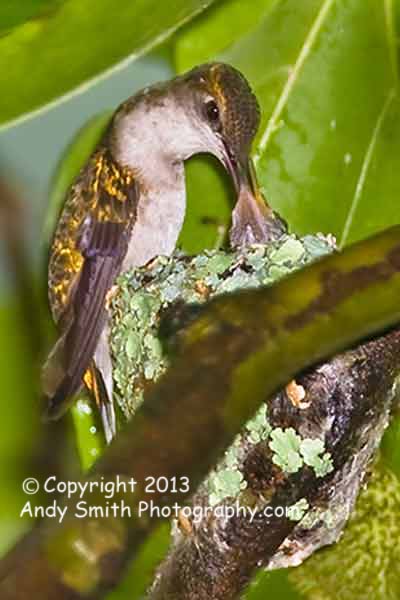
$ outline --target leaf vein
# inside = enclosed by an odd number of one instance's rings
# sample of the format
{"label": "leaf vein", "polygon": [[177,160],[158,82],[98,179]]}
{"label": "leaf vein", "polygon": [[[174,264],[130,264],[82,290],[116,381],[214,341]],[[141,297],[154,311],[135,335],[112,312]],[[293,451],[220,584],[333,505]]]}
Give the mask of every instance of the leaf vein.
{"label": "leaf vein", "polygon": [[324,1],[306,37],[294,66],[290,71],[286,83],[278,100],[274,110],[269,120],[265,131],[260,141],[258,149],[254,159],[257,164],[266,148],[272,135],[276,129],[281,115],[288,101],[294,86],[313,47],[331,8],[336,0],[324,0]]}
{"label": "leaf vein", "polygon": [[395,22],[394,9],[394,5],[393,0],[384,0],[384,6],[385,20],[387,39],[389,51],[391,65],[393,73],[394,80],[397,87],[399,82],[398,71],[397,46],[397,39]]}
{"label": "leaf vein", "polygon": [[340,250],[344,246],[348,238],[349,234],[354,218],[355,213],[359,205],[363,190],[364,190],[366,180],[379,134],[390,106],[396,94],[394,87],[390,91],[379,114],[375,125],[361,166],[360,173],[356,186],[349,212],[344,225],[339,246]]}

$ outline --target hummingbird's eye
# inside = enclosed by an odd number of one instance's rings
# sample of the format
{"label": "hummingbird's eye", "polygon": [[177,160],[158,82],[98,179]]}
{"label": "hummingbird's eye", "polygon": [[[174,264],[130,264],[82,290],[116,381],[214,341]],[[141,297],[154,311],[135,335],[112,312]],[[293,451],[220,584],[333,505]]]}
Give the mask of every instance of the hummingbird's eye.
{"label": "hummingbird's eye", "polygon": [[205,106],[206,116],[210,123],[214,124],[214,125],[219,123],[219,117],[220,115],[218,106],[214,100],[209,100],[211,101],[206,102]]}

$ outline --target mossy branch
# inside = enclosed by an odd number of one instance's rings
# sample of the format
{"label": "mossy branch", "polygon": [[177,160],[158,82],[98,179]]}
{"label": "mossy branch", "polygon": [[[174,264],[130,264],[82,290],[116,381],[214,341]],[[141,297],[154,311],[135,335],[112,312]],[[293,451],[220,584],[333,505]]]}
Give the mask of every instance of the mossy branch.
{"label": "mossy branch", "polygon": [[[272,569],[299,565],[317,549],[337,541],[351,513],[369,464],[379,444],[394,402],[398,402],[394,389],[395,380],[400,373],[400,331],[397,330],[345,353],[301,376],[286,389],[269,399],[246,426],[213,473],[200,487],[190,502],[191,515],[177,520],[170,553],[159,569],[154,586],[147,597],[152,600],[228,600],[237,598],[257,567]],[[390,582],[389,596],[396,593],[400,579],[381,569],[378,579]]]}
{"label": "mossy branch", "polygon": [[[104,454],[89,475],[91,479],[121,475],[134,478],[139,482],[134,495],[120,496],[135,508],[141,500],[152,501],[160,507],[183,502],[189,492],[148,493],[143,484],[148,476],[190,476],[192,491],[196,488],[242,427],[263,403],[302,370],[400,321],[400,227],[396,228],[327,258],[271,287],[219,297],[204,306],[176,337],[176,357],[164,377],[146,393],[145,401],[132,421]],[[28,597],[75,599],[87,597],[102,598],[105,589],[119,581],[123,565],[158,521],[147,518],[88,518],[77,521],[73,514],[75,501],[70,503],[70,516],[60,524],[45,522],[34,530],[2,563],[0,569],[0,596],[8,600],[24,600]],[[94,493],[88,501],[99,505],[106,501]],[[283,536],[280,530],[275,543]]]}

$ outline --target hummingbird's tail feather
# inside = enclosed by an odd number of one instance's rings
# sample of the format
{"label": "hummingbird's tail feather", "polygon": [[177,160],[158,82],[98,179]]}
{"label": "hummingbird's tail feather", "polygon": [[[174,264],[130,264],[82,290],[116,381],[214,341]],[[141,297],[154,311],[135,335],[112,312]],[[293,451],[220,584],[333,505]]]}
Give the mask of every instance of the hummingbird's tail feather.
{"label": "hummingbird's tail feather", "polygon": [[[111,443],[116,434],[116,416],[112,396],[110,397],[106,384],[103,378],[102,374],[93,361],[88,370],[89,377],[84,379],[87,386],[92,393],[100,413],[105,436],[107,444]],[[64,376],[60,384],[53,395],[49,399],[47,408],[43,416],[45,421],[49,421],[56,420],[63,415],[68,408],[70,403],[71,397],[75,395],[82,383],[82,380],[77,382],[75,377]]]}
{"label": "hummingbird's tail feather", "polygon": [[116,418],[113,400],[113,372],[109,341],[110,337],[110,328],[108,319],[102,331],[97,345],[92,364],[91,371],[92,380],[96,385],[96,390],[93,390],[97,405],[99,408],[103,424],[104,431],[107,443],[110,443],[116,434]]}
{"label": "hummingbird's tail feather", "polygon": [[90,387],[93,394],[100,413],[107,444],[111,443],[116,434],[116,416],[112,396],[110,396],[102,374],[93,360],[90,370],[90,375],[91,383]]}
{"label": "hummingbird's tail feather", "polygon": [[[76,319],[66,333],[59,339],[46,364],[45,386],[49,400],[44,420],[56,420],[66,412],[74,396],[79,390],[82,384],[83,377],[93,357],[100,334],[106,319],[106,312],[98,299],[94,298],[89,311],[94,316],[82,324],[80,319]],[[100,299],[104,304],[104,295]]]}

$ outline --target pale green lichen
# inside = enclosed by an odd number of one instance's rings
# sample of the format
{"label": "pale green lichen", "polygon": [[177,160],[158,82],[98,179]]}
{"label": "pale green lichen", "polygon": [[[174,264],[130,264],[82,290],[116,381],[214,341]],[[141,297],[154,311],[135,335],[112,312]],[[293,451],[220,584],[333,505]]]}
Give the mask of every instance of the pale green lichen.
{"label": "pale green lichen", "polygon": [[273,452],[272,461],[284,471],[287,473],[297,473],[303,465],[303,461],[300,452],[301,437],[297,434],[293,428],[288,428],[284,430],[281,428],[277,428],[271,431],[269,446]]}
{"label": "pale green lichen", "polygon": [[225,272],[232,264],[232,259],[231,255],[225,253],[225,252],[220,251],[211,256],[204,266],[210,275],[211,274],[219,275]]}
{"label": "pale green lichen", "polygon": [[211,507],[222,502],[228,498],[237,498],[247,487],[247,483],[244,479],[241,471],[241,467],[246,450],[245,449],[246,443],[257,444],[267,439],[272,429],[268,421],[267,411],[267,407],[265,404],[260,407],[255,416],[246,424],[243,434],[237,435],[234,441],[225,453],[224,458],[217,467],[206,480],[204,484],[208,494],[208,500]]}
{"label": "pale green lichen", "polygon": [[309,504],[306,498],[302,498],[287,509],[287,516],[290,520],[298,522],[302,520],[305,514],[309,508]]}
{"label": "pale green lichen", "polygon": [[209,504],[213,507],[227,498],[236,498],[239,494],[242,491],[247,488],[247,483],[244,479],[243,474],[239,471],[231,468],[229,469],[221,469],[212,473],[208,479]]}
{"label": "pale green lichen", "polygon": [[241,441],[241,435],[238,435],[233,442],[226,452],[224,459],[224,463],[228,468],[233,469],[238,467],[240,462],[241,457],[243,453]]}
{"label": "pale green lichen", "polygon": [[268,273],[268,275],[270,279],[267,281],[275,281],[280,279],[287,275],[291,272],[291,269],[287,267],[283,266],[281,266],[273,265],[270,269]]}
{"label": "pale green lichen", "polygon": [[269,255],[270,260],[274,262],[279,266],[285,264],[293,264],[299,261],[303,255],[305,251],[304,245],[298,240],[293,238],[289,238],[278,248],[271,251]]}
{"label": "pale green lichen", "polygon": [[308,438],[301,441],[300,448],[300,452],[304,460],[305,464],[313,468],[317,477],[323,477],[334,469],[331,456],[329,452],[325,452],[324,442],[319,439],[308,439]]}
{"label": "pale green lichen", "polygon": [[214,506],[222,502],[227,498],[236,498],[247,488],[247,484],[240,470],[244,452],[244,441],[256,444],[267,439],[272,429],[268,421],[266,405],[262,405],[254,418],[249,421],[246,425],[244,434],[239,434],[226,452],[222,461],[205,482],[205,486],[208,492],[208,498],[210,506]]}
{"label": "pale green lichen", "polygon": [[335,515],[330,508],[327,509],[318,507],[309,511],[304,517],[301,521],[300,525],[302,529],[311,529],[317,525],[317,524],[324,523],[328,529],[334,529],[336,526],[339,518],[340,521],[341,515],[339,510]]}
{"label": "pale green lichen", "polygon": [[245,426],[247,431],[249,432],[248,437],[250,441],[254,444],[267,440],[272,430],[272,428],[268,421],[267,412],[267,407],[264,403],[260,408],[253,419],[250,420]]}
{"label": "pale green lichen", "polygon": [[207,491],[209,505],[213,507],[225,500],[227,498],[236,498],[247,487],[247,483],[244,479],[240,469],[244,451],[242,442],[244,442],[240,433],[225,453],[224,458],[217,467],[204,482],[204,486]]}
{"label": "pale green lichen", "polygon": [[323,477],[334,469],[330,453],[325,451],[325,446],[323,440],[307,438],[303,439],[297,434],[293,428],[288,428],[284,430],[281,428],[277,428],[271,431],[269,446],[273,452],[272,461],[284,471],[288,473],[297,473],[305,464],[312,467],[317,477]]}

